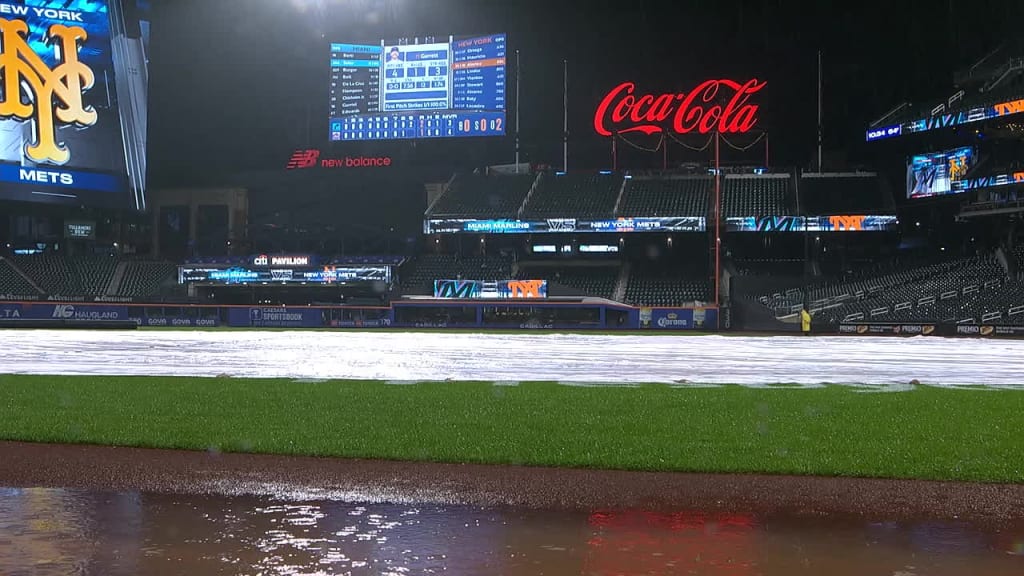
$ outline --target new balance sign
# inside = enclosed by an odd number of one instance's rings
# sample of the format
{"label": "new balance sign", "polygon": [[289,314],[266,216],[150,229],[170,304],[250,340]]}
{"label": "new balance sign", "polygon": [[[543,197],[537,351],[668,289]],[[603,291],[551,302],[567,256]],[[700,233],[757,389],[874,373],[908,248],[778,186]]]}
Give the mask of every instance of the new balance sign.
{"label": "new balance sign", "polygon": [[375,157],[360,156],[352,157],[321,158],[322,154],[319,149],[300,149],[293,152],[286,165],[286,169],[290,170],[314,168],[316,167],[332,169],[343,168],[359,168],[388,167],[392,165],[392,158],[387,156]]}

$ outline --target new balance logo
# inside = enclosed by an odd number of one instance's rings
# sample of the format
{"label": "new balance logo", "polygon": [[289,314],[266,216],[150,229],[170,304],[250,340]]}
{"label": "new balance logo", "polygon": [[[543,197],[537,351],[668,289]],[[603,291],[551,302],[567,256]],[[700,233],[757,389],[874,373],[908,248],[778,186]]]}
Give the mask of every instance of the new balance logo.
{"label": "new balance logo", "polygon": [[307,149],[305,150],[296,150],[290,158],[286,167],[286,169],[301,169],[310,168],[316,166],[320,155],[320,151],[316,149]]}

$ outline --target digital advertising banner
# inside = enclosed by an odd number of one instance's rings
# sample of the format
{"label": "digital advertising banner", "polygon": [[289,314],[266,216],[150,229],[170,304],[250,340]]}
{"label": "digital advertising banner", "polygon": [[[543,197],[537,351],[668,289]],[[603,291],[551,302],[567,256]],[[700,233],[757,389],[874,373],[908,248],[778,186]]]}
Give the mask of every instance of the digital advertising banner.
{"label": "digital advertising banner", "polygon": [[938,113],[928,117],[893,125],[871,128],[866,133],[866,141],[872,141],[896,137],[903,135],[928,131],[967,124],[1017,114],[1024,112],[1024,99],[1012,99],[988,106],[976,107],[955,112]]}
{"label": "digital advertising banner", "polygon": [[228,268],[203,266],[179,266],[179,284],[193,283],[206,284],[239,285],[259,283],[302,284],[339,284],[369,282],[391,282],[391,269],[387,266],[355,267],[326,266],[316,269],[304,270],[292,267],[271,268],[260,265],[248,267],[237,266]]}
{"label": "digital advertising banner", "polygon": [[148,80],[145,43],[148,37],[148,2],[143,0],[28,0],[0,2],[0,199],[145,210],[146,95]]}
{"label": "digital advertising banner", "polygon": [[832,215],[815,217],[793,216],[733,217],[726,218],[726,232],[848,232],[893,231],[899,228],[898,218],[894,215]]}

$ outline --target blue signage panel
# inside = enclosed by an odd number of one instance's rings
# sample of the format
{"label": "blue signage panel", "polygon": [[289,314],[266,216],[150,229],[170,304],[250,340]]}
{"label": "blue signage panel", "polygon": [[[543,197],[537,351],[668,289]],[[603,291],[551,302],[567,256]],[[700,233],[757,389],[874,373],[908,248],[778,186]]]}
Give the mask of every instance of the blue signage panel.
{"label": "blue signage panel", "polygon": [[645,329],[668,330],[718,330],[718,311],[714,308],[641,308],[639,312],[639,320],[640,328]]}
{"label": "blue signage panel", "polygon": [[0,304],[0,319],[29,319],[40,320],[44,319],[61,320],[129,320],[128,306],[102,305],[34,303],[30,304],[12,303]]}
{"label": "blue signage panel", "polygon": [[254,308],[230,308],[228,314],[228,325],[234,327],[259,327],[292,328],[319,327],[323,325],[323,310],[319,308],[252,307]]}

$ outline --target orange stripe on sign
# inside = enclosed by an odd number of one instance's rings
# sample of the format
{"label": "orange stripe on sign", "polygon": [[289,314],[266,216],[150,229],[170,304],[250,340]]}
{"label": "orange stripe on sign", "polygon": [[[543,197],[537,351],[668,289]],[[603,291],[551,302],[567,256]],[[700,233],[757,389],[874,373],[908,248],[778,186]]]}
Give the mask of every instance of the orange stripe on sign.
{"label": "orange stripe on sign", "polygon": [[505,58],[495,58],[491,59],[487,59],[452,63],[452,70],[474,69],[479,68],[504,66],[506,62]]}

